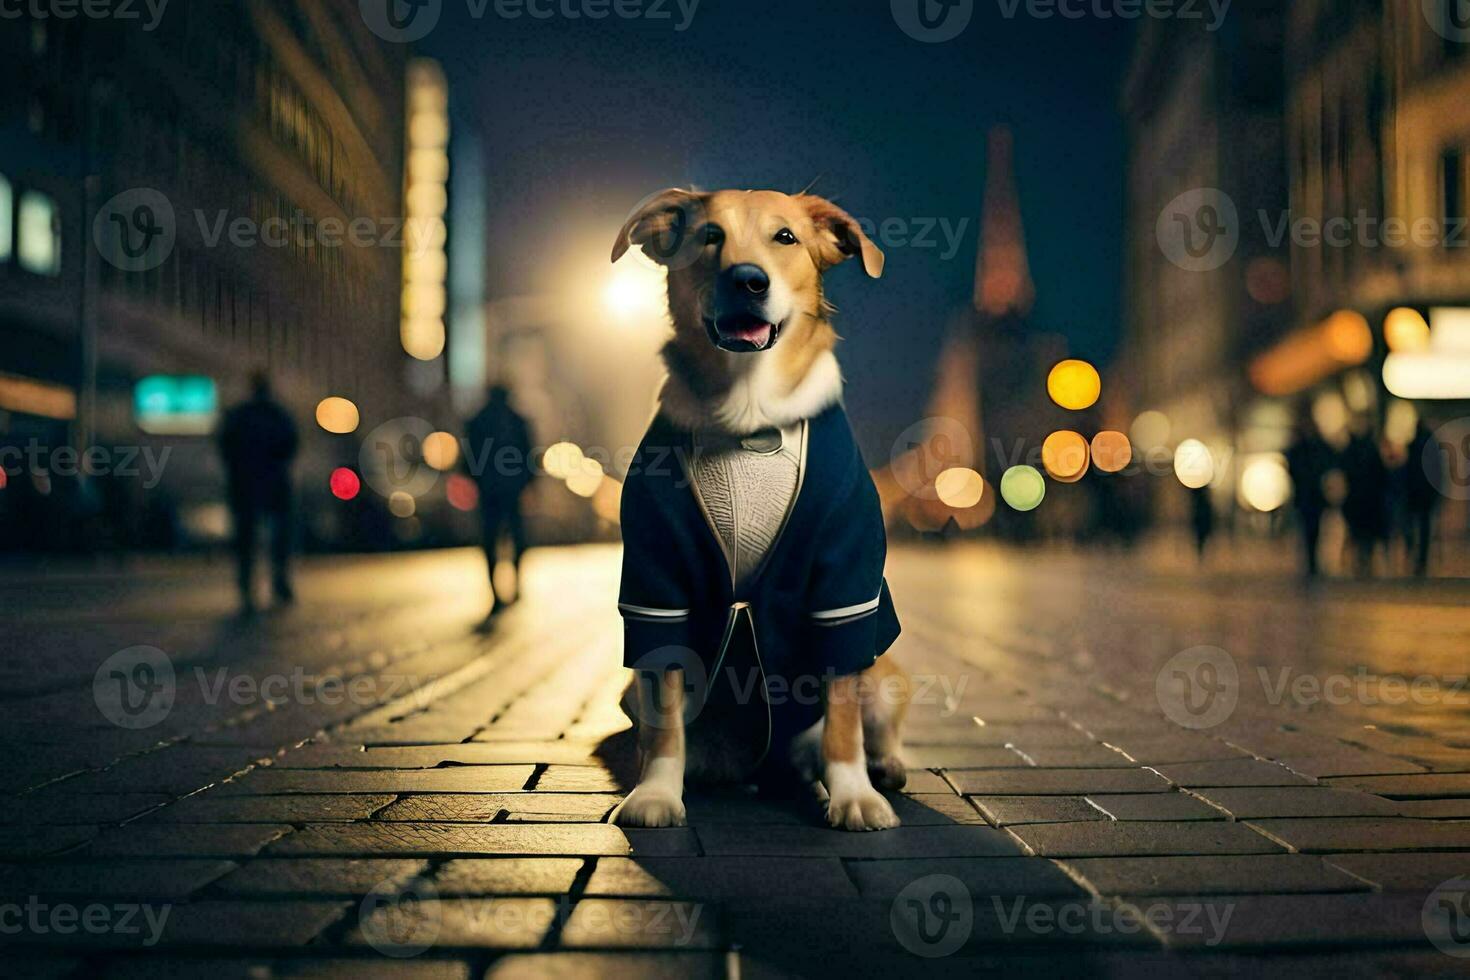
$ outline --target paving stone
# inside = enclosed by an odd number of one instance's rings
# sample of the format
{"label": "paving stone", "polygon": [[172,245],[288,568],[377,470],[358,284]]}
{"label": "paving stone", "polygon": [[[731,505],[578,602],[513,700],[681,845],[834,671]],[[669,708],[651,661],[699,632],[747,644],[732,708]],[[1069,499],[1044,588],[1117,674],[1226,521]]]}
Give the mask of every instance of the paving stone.
{"label": "paving stone", "polygon": [[953,793],[954,789],[943,777],[936,773],[923,769],[910,769],[907,773],[906,783],[902,790],[903,793],[911,795],[946,793]]}
{"label": "paving stone", "polygon": [[742,857],[648,858],[600,858],[584,893],[589,896],[658,897],[714,901],[779,894],[785,897],[856,897],[857,893],[838,858]]}
{"label": "paving stone", "polygon": [[930,856],[934,857],[1020,854],[1018,846],[1001,831],[983,826],[900,827],[879,832],[859,833],[834,830],[823,827],[799,827],[771,826],[754,828],[714,825],[699,829],[699,837],[706,855],[772,855],[889,858]]}
{"label": "paving stone", "polygon": [[1107,819],[1106,815],[1088,803],[1085,798],[1077,796],[982,796],[969,797],[993,825],[1000,827],[1015,824],[1069,822]]}
{"label": "paving stone", "polygon": [[1123,794],[1119,795],[1091,794],[1087,799],[1115,821],[1192,821],[1225,819],[1225,814],[1189,794],[1177,792],[1158,794]]}
{"label": "paving stone", "polygon": [[1073,823],[1023,825],[1008,828],[1039,856],[1051,857],[1132,856],[1280,853],[1283,848],[1242,824],[1227,822],[1136,822],[1093,821]]}
{"label": "paving stone", "polygon": [[1314,780],[1294,773],[1278,764],[1252,759],[1172,764],[1153,766],[1161,775],[1177,785],[1192,789],[1198,787],[1242,787],[1265,786],[1310,785]]}
{"label": "paving stone", "polygon": [[620,796],[604,794],[569,794],[544,792],[509,794],[431,794],[406,796],[376,815],[375,819],[381,821],[485,823],[501,819],[513,822],[601,822],[619,802]]}
{"label": "paving stone", "polygon": [[1363,816],[1398,816],[1398,804],[1380,797],[1358,792],[1320,787],[1255,787],[1251,788],[1208,788],[1196,790],[1197,795],[1218,805],[1238,819],[1261,818]]}
{"label": "paving stone", "polygon": [[1328,780],[1331,786],[1357,789],[1387,797],[1399,799],[1432,798],[1457,798],[1470,797],[1470,773],[1426,773],[1418,774],[1374,776],[1354,776]]}
{"label": "paving stone", "polygon": [[432,883],[440,896],[549,895],[565,895],[571,891],[575,880],[585,863],[581,858],[467,858],[448,861],[440,867]]}
{"label": "paving stone", "polygon": [[923,769],[932,768],[1014,768],[1030,764],[1016,752],[1003,746],[906,746],[903,753],[904,759],[910,766]]}
{"label": "paving stone", "polygon": [[171,901],[181,900],[235,869],[237,865],[232,861],[191,859],[174,860],[151,858],[144,860],[99,861],[89,860],[72,863],[45,863],[0,868],[0,895],[17,896],[34,894],[48,896],[74,896],[97,900],[119,898]]}
{"label": "paving stone", "polygon": [[686,827],[669,828],[621,828],[635,857],[664,857],[697,856],[702,853],[695,829]]}
{"label": "paving stone", "polygon": [[1171,786],[1157,773],[1143,769],[1024,769],[999,771],[965,770],[950,770],[945,775],[961,794],[983,796],[1032,795],[1052,796],[1085,795],[1092,793],[1144,793],[1167,792]]}
{"label": "paving stone", "polygon": [[1410,761],[1371,753],[1361,753],[1353,755],[1341,754],[1330,756],[1284,756],[1277,761],[1298,773],[1318,779],[1341,776],[1416,773],[1424,771],[1424,767]]}
{"label": "paving stone", "polygon": [[274,764],[281,768],[353,768],[386,769],[431,768],[454,765],[554,764],[565,765],[600,765],[592,753],[595,746],[591,743],[570,743],[559,741],[501,742],[433,745],[352,747],[328,743],[308,745],[287,753]]}
{"label": "paving stone", "polygon": [[117,823],[138,815],[170,801],[173,797],[166,794],[111,794],[47,795],[43,792],[24,796],[0,797],[0,825],[26,825],[30,826],[80,824],[85,825]]}
{"label": "paving stone", "polygon": [[577,902],[560,936],[560,945],[567,948],[663,948],[683,950],[707,950],[724,948],[718,907],[698,903],[651,899],[627,900],[592,898]]}
{"label": "paving stone", "polygon": [[1398,800],[1394,801],[1401,815],[1429,819],[1470,819],[1470,798],[1452,799]]}
{"label": "paving stone", "polygon": [[820,804],[815,800],[761,798],[752,794],[732,793],[687,792],[685,797],[686,813],[689,823],[696,827],[714,823],[750,826],[771,824],[808,825],[821,814]]}
{"label": "paving stone", "polygon": [[174,823],[292,823],[364,820],[396,798],[390,794],[292,794],[276,796],[220,796],[204,793],[181,800],[147,815],[145,823]]}
{"label": "paving stone", "polygon": [[914,882],[933,875],[948,875],[959,879],[975,899],[985,896],[1025,896],[1043,898],[1085,895],[1082,888],[1052,862],[1033,857],[923,858],[880,860],[848,860],[845,867],[863,898],[892,899]]}
{"label": "paving stone", "polygon": [[1143,737],[1114,736],[1103,740],[1108,744],[1122,751],[1141,765],[1154,765],[1249,758],[1248,753],[1221,740],[1200,736],[1174,735],[1166,737]]}
{"label": "paving stone", "polygon": [[[965,741],[965,746],[1001,747],[1013,745],[1025,751],[1051,746],[1082,746],[1095,743],[1094,739],[1071,725],[1059,721],[1054,723],[1022,724],[998,724],[973,727]],[[911,737],[906,727],[905,732],[905,744],[911,746],[918,740]]]}
{"label": "paving stone", "polygon": [[1299,851],[1317,853],[1344,851],[1424,851],[1470,848],[1470,822],[1450,822],[1419,820],[1410,818],[1342,817],[1250,821],[1250,825]]}
{"label": "paving stone", "polygon": [[534,771],[534,766],[466,766],[421,770],[295,770],[268,768],[256,770],[237,780],[219,787],[215,792],[224,795],[299,794],[446,793],[506,792],[522,790]]}
{"label": "paving stone", "polygon": [[336,826],[307,827],[276,842],[268,851],[269,856],[315,855],[465,856],[484,855],[626,855],[629,851],[628,839],[619,828],[607,825],[496,825],[484,826],[395,823],[377,823]]}
{"label": "paving stone", "polygon": [[0,826],[0,860],[23,860],[69,852],[95,837],[100,832],[97,826],[76,825],[72,826]]}
{"label": "paving stone", "polygon": [[531,980],[587,978],[606,978],[610,980],[726,980],[726,954],[711,952],[684,952],[663,950],[658,952],[563,952],[509,955],[498,958],[491,966],[484,980]]}
{"label": "paving stone", "polygon": [[[1421,915],[1423,896],[1348,893],[1323,895],[1259,895],[1222,898],[1196,897],[1146,900],[1156,909],[1171,907],[1177,910],[1173,920],[1182,923],[1189,917],[1204,927],[1194,930],[1173,929],[1166,934],[1167,944],[1178,949],[1285,948],[1312,946],[1372,946],[1386,944],[1424,944]],[[1199,909],[1216,910],[1215,920],[1198,914]]]}
{"label": "paving stone", "polygon": [[430,944],[438,951],[459,947],[507,949],[533,949],[541,945],[561,913],[556,902],[548,898],[497,897],[425,900],[411,902],[387,902],[371,909],[344,941],[350,946],[363,946],[385,951],[413,949],[422,944]]}
{"label": "paving stone", "polygon": [[136,824],[104,831],[80,853],[97,857],[202,857],[247,858],[253,856],[269,843],[291,832],[290,826],[266,824],[206,824],[150,825]]}
{"label": "paving stone", "polygon": [[12,942],[63,946],[69,949],[80,948],[155,949],[169,946],[263,948],[298,947],[309,942],[346,912],[346,903],[297,901],[259,902],[223,900],[144,906],[140,913],[132,914],[127,933],[119,929],[96,932],[89,931],[22,933],[10,938]]}
{"label": "paving stone", "polygon": [[930,793],[925,794],[902,795],[891,799],[895,812],[902,821],[902,825],[911,827],[956,824],[984,825],[985,819],[967,798],[950,793]]}
{"label": "paving stone", "polygon": [[1015,749],[1037,767],[1069,769],[1104,768],[1136,769],[1138,764],[1121,753],[1101,743],[1093,743],[1087,746],[1071,747],[1041,747],[1024,750]]}
{"label": "paving stone", "polygon": [[121,760],[107,770],[82,774],[47,788],[47,794],[164,794],[176,797],[198,790],[273,757],[274,750],[261,751],[251,748],[206,748],[175,745],[137,757]]}
{"label": "paving stone", "polygon": [[423,957],[409,960],[351,958],[325,958],[307,953],[291,959],[289,951],[250,959],[210,958],[151,950],[127,957],[113,956],[97,974],[108,980],[196,980],[202,976],[220,980],[291,980],[304,977],[310,980],[476,980],[469,964],[463,961],[429,959],[427,954]]}
{"label": "paving stone", "polygon": [[1235,854],[1228,856],[1201,856],[1070,858],[1063,863],[1099,893],[1110,896],[1171,896],[1185,891],[1207,895],[1306,892],[1363,891],[1366,885],[1313,856],[1286,854]]}
{"label": "paving stone", "polygon": [[251,861],[216,884],[216,888],[221,892],[243,897],[349,897],[365,895],[380,886],[398,885],[423,872],[428,863],[422,860],[402,859],[328,859],[306,858],[284,859],[262,858]]}
{"label": "paving stone", "polygon": [[611,773],[601,768],[586,766],[571,766],[551,765],[541,774],[534,787],[538,792],[558,792],[591,793],[618,792],[623,790]]}
{"label": "paving stone", "polygon": [[1418,852],[1414,853],[1384,853],[1326,854],[1323,860],[1374,884],[1386,891],[1413,891],[1424,894],[1446,881],[1458,877],[1470,877],[1470,854],[1449,852]]}

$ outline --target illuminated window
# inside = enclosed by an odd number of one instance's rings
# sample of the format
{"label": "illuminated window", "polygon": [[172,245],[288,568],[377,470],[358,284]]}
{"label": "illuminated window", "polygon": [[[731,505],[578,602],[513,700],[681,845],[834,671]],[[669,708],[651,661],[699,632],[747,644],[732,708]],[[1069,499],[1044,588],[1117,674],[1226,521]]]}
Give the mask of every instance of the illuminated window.
{"label": "illuminated window", "polygon": [[47,276],[55,276],[60,273],[61,259],[60,216],[56,201],[47,195],[28,190],[20,196],[18,215],[18,229],[16,252],[20,266],[28,271]]}
{"label": "illuminated window", "polygon": [[12,253],[13,212],[13,193],[10,183],[4,176],[0,176],[0,263],[9,263]]}

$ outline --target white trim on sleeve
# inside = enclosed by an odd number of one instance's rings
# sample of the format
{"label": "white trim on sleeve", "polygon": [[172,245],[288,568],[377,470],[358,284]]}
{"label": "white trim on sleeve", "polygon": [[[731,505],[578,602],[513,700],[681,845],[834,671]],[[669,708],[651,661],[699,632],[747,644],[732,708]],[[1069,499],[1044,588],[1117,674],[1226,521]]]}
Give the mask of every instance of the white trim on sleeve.
{"label": "white trim on sleeve", "polygon": [[866,602],[839,608],[811,612],[812,619],[819,621],[833,620],[859,616],[875,611],[878,607],[881,599],[881,590],[878,596]]}

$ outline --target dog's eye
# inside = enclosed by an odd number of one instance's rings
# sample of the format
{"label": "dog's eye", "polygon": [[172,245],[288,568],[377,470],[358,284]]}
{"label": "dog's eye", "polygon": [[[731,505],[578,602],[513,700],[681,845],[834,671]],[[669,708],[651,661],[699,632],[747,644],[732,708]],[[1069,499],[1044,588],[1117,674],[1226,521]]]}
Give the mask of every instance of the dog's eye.
{"label": "dog's eye", "polygon": [[794,234],[787,228],[782,228],[774,235],[774,241],[782,245],[792,245],[797,244],[798,240]]}
{"label": "dog's eye", "polygon": [[705,229],[705,244],[710,245],[718,245],[724,241],[724,233],[722,229],[714,225],[708,225]]}

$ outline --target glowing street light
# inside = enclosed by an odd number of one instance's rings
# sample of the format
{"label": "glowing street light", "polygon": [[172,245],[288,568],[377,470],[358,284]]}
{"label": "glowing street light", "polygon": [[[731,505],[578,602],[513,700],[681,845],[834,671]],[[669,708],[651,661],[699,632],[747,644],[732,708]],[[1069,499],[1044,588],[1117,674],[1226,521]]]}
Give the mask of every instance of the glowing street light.
{"label": "glowing street light", "polygon": [[1048,392],[1053,401],[1061,407],[1071,410],[1084,410],[1096,403],[1101,393],[1101,380],[1096,368],[1083,360],[1069,359],[1060,362],[1052,368],[1047,381]]}

